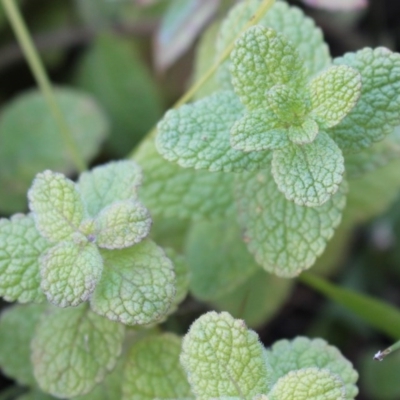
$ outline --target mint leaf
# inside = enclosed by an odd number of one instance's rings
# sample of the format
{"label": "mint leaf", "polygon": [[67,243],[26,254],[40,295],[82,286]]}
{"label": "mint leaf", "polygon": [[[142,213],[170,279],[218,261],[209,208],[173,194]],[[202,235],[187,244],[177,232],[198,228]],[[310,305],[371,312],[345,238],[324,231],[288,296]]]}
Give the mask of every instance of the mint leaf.
{"label": "mint leaf", "polygon": [[263,348],[256,333],[247,329],[243,321],[234,319],[227,313],[208,312],[193,323],[189,331],[183,340],[181,362],[188,375],[188,379],[194,394],[201,398],[230,397],[250,398],[260,393],[266,393],[269,372],[264,361]]}
{"label": "mint leaf", "polygon": [[93,311],[112,320],[116,320],[128,325],[153,323],[158,321],[167,313],[175,293],[175,277],[172,263],[165,255],[163,251],[150,240],[146,240],[137,245],[126,249],[109,251],[105,250],[100,251],[104,261],[104,268],[102,276],[90,300]]}
{"label": "mint leaf", "polygon": [[343,178],[344,168],[344,160],[341,151],[332,139],[326,134],[320,133],[314,142],[302,146],[292,145],[274,151],[272,161],[272,174],[279,190],[284,194],[287,199],[293,201],[298,205],[302,206],[315,207],[324,204],[338,189]]}
{"label": "mint leaf", "polygon": [[40,233],[50,241],[55,242],[71,238],[73,233],[77,232],[80,224],[85,216],[85,209],[80,195],[74,183],[61,174],[47,170],[36,175],[28,194],[30,207],[35,218],[36,226]]}
{"label": "mint leaf", "polygon": [[280,193],[270,173],[266,170],[257,172],[238,175],[236,182],[236,196],[239,213],[240,223],[244,231],[243,236],[250,252],[254,255],[257,262],[266,270],[282,277],[292,277],[297,275],[303,270],[312,266],[316,259],[323,251],[328,240],[332,237],[334,230],[340,223],[342,211],[345,205],[346,199],[347,184],[343,181],[340,190],[329,200],[324,205],[317,207],[302,207],[286,200],[284,196]]}
{"label": "mint leaf", "polygon": [[374,49],[367,48],[354,53],[348,53],[342,57],[334,60],[335,65],[347,65],[355,69],[360,73],[362,80],[362,86],[361,95],[356,105],[340,124],[328,131],[341,148],[347,152],[356,152],[368,147],[374,143],[381,140],[387,135],[391,133],[396,126],[400,125],[400,80],[400,55],[385,48],[381,47]]}
{"label": "mint leaf", "polygon": [[312,115],[314,115],[323,128],[329,128],[338,124],[353,108],[356,104],[360,96],[362,84],[360,75],[357,70],[344,65],[331,67],[320,74],[313,79],[310,84],[310,88],[312,109]]}
{"label": "mint leaf", "polygon": [[322,339],[315,339],[311,340],[304,337],[298,337],[291,341],[283,340],[275,342],[271,349],[266,351],[266,361],[272,370],[270,377],[270,382],[273,386],[282,377],[294,370],[299,370],[305,368],[316,367],[329,370],[333,374],[339,376],[345,385],[345,399],[352,399],[358,394],[358,390],[355,384],[358,378],[358,374],[354,369],[352,365],[339,351],[336,347],[330,346],[327,342]]}
{"label": "mint leaf", "polygon": [[311,118],[307,117],[300,123],[296,125],[291,125],[288,130],[288,136],[291,142],[301,145],[311,143],[315,140],[316,137],[319,132],[319,125]]}
{"label": "mint leaf", "polygon": [[16,214],[9,220],[0,218],[0,294],[6,301],[17,301],[22,303],[31,302],[42,302],[45,298],[40,288],[39,257],[49,246],[48,242],[40,235],[35,226],[33,218],[31,214],[28,215]]}
{"label": "mint leaf", "polygon": [[271,29],[267,29],[260,25],[249,28],[236,42],[235,46],[231,54],[231,64],[232,84],[242,103],[247,106],[250,110],[269,107],[269,101],[267,93],[271,89],[276,85],[288,85],[295,89],[299,89],[303,88],[306,82],[306,70],[299,54],[289,41],[282,35]]}
{"label": "mint leaf", "polygon": [[105,207],[117,201],[137,198],[138,189],[142,182],[142,173],[140,168],[134,161],[122,160],[108,163],[104,165],[95,168],[90,171],[84,172],[80,175],[78,183],[78,188],[85,202],[89,215],[94,217]]}
{"label": "mint leaf", "polygon": [[127,361],[125,365],[122,400],[144,400],[163,399],[186,400],[193,399],[185,374],[179,362],[179,356],[181,349],[181,339],[172,334],[166,333],[160,335],[152,335],[139,341],[132,346],[127,357]]}
{"label": "mint leaf", "polygon": [[88,393],[95,385],[103,380],[108,371],[112,370],[116,364],[117,358],[121,352],[124,333],[124,327],[105,318],[101,317],[90,311],[85,304],[78,307],[62,309],[54,307],[42,318],[37,327],[35,336],[32,342],[32,360],[35,376],[40,387],[46,392],[58,397],[72,397]]}
{"label": "mint leaf", "polygon": [[196,219],[224,217],[233,207],[233,174],[220,172],[208,173],[210,172],[182,168],[163,159],[155,148],[154,142],[148,141],[141,146],[135,158],[138,163],[142,166],[144,174],[144,183],[140,190],[140,198],[150,210],[152,215],[185,219]]}
{"label": "mint leaf", "polygon": [[243,107],[234,92],[223,91],[189,105],[184,105],[178,109],[168,111],[164,117],[158,125],[158,134],[156,140],[156,146],[161,155],[171,162],[175,162],[184,168],[207,169],[211,171],[222,171],[227,172],[259,169],[267,166],[264,153],[246,153],[233,149],[230,144],[229,133],[232,126],[242,113]]}
{"label": "mint leaf", "polygon": [[268,400],[346,400],[345,391],[341,379],[336,375],[325,369],[311,368],[306,368],[290,372],[278,380],[268,395]]}
{"label": "mint leaf", "polygon": [[40,259],[41,266],[40,271],[42,279],[41,287],[46,295],[49,302],[60,307],[75,306],[87,300],[95,289],[97,283],[100,279],[103,267],[103,261],[96,245],[89,243],[79,245],[72,242],[62,242],[45,252]]}
{"label": "mint leaf", "polygon": [[30,343],[36,326],[41,315],[45,309],[46,306],[30,304],[28,305],[15,305],[8,308],[3,311],[0,318],[0,367],[5,375],[16,380],[20,385],[26,385],[35,386],[36,382],[33,373],[30,357],[31,352]]}
{"label": "mint leaf", "polygon": [[114,203],[103,209],[98,215],[95,221],[96,229],[96,243],[99,247],[109,249],[120,249],[129,247],[143,240],[149,233],[152,221],[148,210],[142,204],[137,201],[131,200],[123,200]]}

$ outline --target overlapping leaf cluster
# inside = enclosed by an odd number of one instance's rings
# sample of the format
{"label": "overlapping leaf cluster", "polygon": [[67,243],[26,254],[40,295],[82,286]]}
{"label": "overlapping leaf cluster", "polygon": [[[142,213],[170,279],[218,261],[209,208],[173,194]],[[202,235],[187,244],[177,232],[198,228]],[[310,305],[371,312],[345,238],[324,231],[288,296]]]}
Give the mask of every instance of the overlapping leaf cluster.
{"label": "overlapping leaf cluster", "polygon": [[[399,156],[398,147],[392,133],[400,123],[400,55],[383,48],[365,49],[331,60],[320,31],[300,10],[278,1],[256,27],[249,28],[237,39],[229,61],[221,66],[218,75],[220,91],[193,103],[168,112],[158,126],[156,148],[164,158],[183,167],[199,170],[197,174],[192,173],[191,187],[199,183],[206,171],[213,172],[212,184],[215,188],[220,181],[226,192],[233,192],[245,241],[256,259],[266,270],[285,277],[294,276],[313,265],[340,223],[348,189],[346,179],[374,169]],[[222,24],[218,35],[217,54],[231,43],[257,8],[260,2],[254,0],[237,5]],[[175,169],[175,182],[183,175]],[[375,155],[375,163],[370,161],[370,154]],[[145,156],[138,154],[139,161]]]}

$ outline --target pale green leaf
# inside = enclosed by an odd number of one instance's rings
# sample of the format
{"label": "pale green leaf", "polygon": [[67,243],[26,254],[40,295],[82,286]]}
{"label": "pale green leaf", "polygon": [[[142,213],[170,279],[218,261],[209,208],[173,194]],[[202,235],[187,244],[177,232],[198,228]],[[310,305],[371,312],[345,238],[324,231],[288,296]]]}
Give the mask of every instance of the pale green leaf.
{"label": "pale green leaf", "polygon": [[375,142],[379,141],[392,132],[394,128],[400,124],[400,55],[385,48],[381,47],[376,49],[366,48],[355,53],[349,53],[342,57],[334,60],[336,65],[347,65],[357,70],[361,74],[362,82],[361,95],[356,105],[340,124],[329,131],[333,138],[344,151],[353,152],[359,151],[370,146]]}
{"label": "pale green leaf", "polygon": [[143,202],[150,210],[152,215],[185,219],[189,218],[195,219],[223,217],[232,210],[234,202],[233,197],[233,174],[220,172],[208,173],[210,172],[182,168],[163,159],[155,149],[154,142],[149,141],[140,148],[135,160],[143,167],[144,177],[144,182],[140,190],[140,197]]}
{"label": "pale green leaf", "polygon": [[98,215],[95,221],[96,227],[96,243],[99,247],[109,249],[120,249],[129,247],[143,240],[149,233],[152,221],[149,212],[140,202],[133,200],[123,200],[114,203],[103,209]]}
{"label": "pale green leaf", "polygon": [[17,301],[21,303],[32,302],[42,302],[45,298],[40,288],[39,256],[49,247],[48,243],[38,232],[35,226],[33,218],[31,214],[28,215],[16,214],[10,220],[4,219],[0,219],[0,294],[6,301]]}
{"label": "pale green leaf", "polygon": [[88,393],[95,385],[103,380],[107,373],[115,367],[117,359],[121,352],[124,335],[124,327],[121,325],[99,316],[89,310],[86,305],[64,309],[54,308],[42,318],[38,325],[32,344],[32,362],[34,366],[34,373],[40,387],[46,392],[58,397],[72,397]]}
{"label": "pale green leaf", "polygon": [[234,92],[224,91],[212,95],[189,105],[184,105],[178,109],[168,111],[158,126],[158,134],[156,140],[157,150],[169,161],[178,163],[183,168],[207,169],[211,171],[222,171],[227,172],[265,168],[269,164],[265,160],[265,154],[258,152],[246,153],[233,149],[230,144],[230,130],[237,119],[241,117],[243,108]]}
{"label": "pale green leaf", "polygon": [[311,143],[314,141],[319,132],[319,127],[317,123],[311,118],[306,118],[298,125],[291,125],[288,130],[288,136],[291,142],[295,144],[301,145]]}
{"label": "pale green leaf", "polygon": [[61,242],[44,253],[40,260],[40,271],[42,279],[41,284],[41,288],[46,295],[49,302],[60,307],[76,306],[81,303],[87,300],[93,292],[101,276],[103,268],[103,261],[96,245],[88,242],[80,245],[72,242]]}
{"label": "pale green leaf", "polygon": [[310,368],[303,368],[305,369],[295,370],[290,372],[278,380],[268,395],[268,400],[345,400],[350,398],[345,396],[345,391],[343,383],[339,377],[326,369]]}
{"label": "pale green leaf", "polygon": [[[312,19],[306,16],[299,8],[290,6],[285,2],[281,1],[277,1],[267,13],[260,19],[259,24],[272,29],[282,34],[290,41],[300,54],[307,69],[307,75],[310,77],[329,66],[331,61],[327,45],[325,44],[321,30],[317,27]],[[261,0],[252,0],[239,3],[234,7],[225,19],[221,27],[217,43],[217,54],[221,54],[236,37],[252,17],[254,13],[261,4]],[[219,68],[218,77],[226,89],[231,88],[228,61]]]}
{"label": "pale green leaf", "polygon": [[230,142],[232,147],[245,152],[266,150],[285,147],[290,143],[287,136],[287,130],[270,109],[266,108],[267,109],[260,109],[248,112],[241,118],[235,122],[230,131]]}
{"label": "pale green leaf", "polygon": [[90,300],[92,309],[97,313],[106,317],[129,325],[154,323],[160,320],[167,312],[175,294],[175,277],[172,263],[165,255],[163,251],[150,240],[146,240],[137,245],[126,249],[109,251],[105,249],[101,251],[104,262],[104,268],[101,279],[97,286]]}
{"label": "pale green leaf", "polygon": [[[0,193],[0,210],[11,213],[26,209],[26,193],[32,181],[36,174],[46,169],[51,169],[68,174],[76,170],[76,168],[61,131],[59,125],[52,114],[44,97],[38,90],[24,93],[8,104],[2,111],[2,117],[0,123],[0,182],[2,189]],[[102,142],[108,131],[108,124],[102,111],[91,97],[79,91],[64,88],[55,90],[56,99],[66,120],[82,157],[88,161],[96,155]]]}
{"label": "pale green leaf", "polygon": [[267,170],[251,174],[243,174],[237,177],[236,192],[240,221],[244,231],[244,238],[249,250],[255,257],[257,262],[266,270],[282,277],[292,277],[297,275],[303,270],[312,266],[317,258],[323,251],[328,241],[332,236],[341,219],[342,210],[346,202],[347,184],[343,181],[340,190],[328,201],[324,205],[317,207],[305,207],[299,206],[287,200],[279,191],[271,175]]}
{"label": "pale green leaf", "polygon": [[259,268],[248,278],[243,283],[227,294],[216,299],[212,300],[212,304],[216,309],[229,312],[233,317],[243,319],[248,326],[256,328],[268,322],[278,312],[290,295],[293,284],[293,280],[279,278]]}
{"label": "pale green leaf", "polygon": [[124,379],[122,391],[122,400],[146,400],[163,399],[188,400],[194,398],[192,394],[183,369],[179,362],[179,357],[181,350],[181,339],[174,335],[169,333],[165,333],[161,335],[152,335],[141,340],[134,344],[128,354],[124,372]]}
{"label": "pale green leaf", "polygon": [[352,399],[358,394],[358,390],[355,384],[358,378],[358,374],[351,364],[340,352],[336,347],[329,345],[324,339],[309,339],[305,337],[297,337],[291,341],[285,340],[276,341],[271,348],[266,351],[266,361],[272,371],[270,377],[270,384],[275,385],[279,379],[287,374],[291,371],[314,367],[329,370],[331,373],[339,376],[345,385],[345,399]]}
{"label": "pale green leaf", "polygon": [[264,350],[255,332],[247,329],[243,321],[234,319],[227,313],[209,312],[196,320],[183,340],[181,362],[187,373],[189,382],[193,392],[197,397],[207,399],[225,396],[238,396],[246,399],[261,393],[266,393],[269,374],[263,355]]}
{"label": "pale green leaf", "polygon": [[287,199],[301,206],[314,207],[322,205],[329,200],[334,193],[336,193],[343,178],[344,168],[344,159],[341,151],[332,139],[326,133],[320,133],[314,142],[301,146],[294,144],[274,151],[272,161],[272,174],[279,190],[284,194]]}
{"label": "pale green leaf", "polygon": [[94,217],[104,208],[114,202],[124,200],[136,198],[138,189],[142,182],[142,173],[140,168],[135,162],[127,160],[122,160],[108,163],[104,165],[95,168],[90,171],[84,172],[80,175],[78,183],[78,188],[85,202],[89,215]]}
{"label": "pale green leaf", "polygon": [[257,25],[250,28],[236,41],[235,46],[231,54],[231,64],[232,84],[242,103],[250,109],[266,108],[270,103],[268,95],[268,91],[276,85],[287,85],[295,89],[301,89],[305,86],[306,80],[306,70],[300,55],[290,42],[282,35],[271,29],[265,28],[261,25]]}
{"label": "pale green leaf", "polygon": [[34,215],[36,226],[40,233],[50,241],[55,242],[71,238],[74,233],[78,231],[79,226],[85,217],[86,211],[83,202],[74,182],[73,182],[61,174],[47,170],[36,175],[28,194],[30,208]]}
{"label": "pale green leaf", "polygon": [[312,115],[316,118],[323,128],[330,128],[338,124],[353,108],[356,104],[360,96],[362,84],[361,77],[357,70],[344,65],[331,67],[320,74],[313,79],[310,84],[310,89],[312,109]]}
{"label": "pale green leaf", "polygon": [[35,380],[30,359],[31,350],[30,344],[36,325],[45,307],[41,305],[28,304],[30,305],[15,305],[8,308],[3,311],[0,318],[0,366],[4,374],[9,377],[16,380],[20,384],[34,386]]}
{"label": "pale green leaf", "polygon": [[185,252],[190,271],[190,288],[193,295],[197,298],[208,301],[221,297],[231,292],[237,287],[243,283],[256,271],[260,269],[242,241],[240,228],[235,220],[235,216],[223,220],[211,221],[201,221],[194,223],[188,234]]}

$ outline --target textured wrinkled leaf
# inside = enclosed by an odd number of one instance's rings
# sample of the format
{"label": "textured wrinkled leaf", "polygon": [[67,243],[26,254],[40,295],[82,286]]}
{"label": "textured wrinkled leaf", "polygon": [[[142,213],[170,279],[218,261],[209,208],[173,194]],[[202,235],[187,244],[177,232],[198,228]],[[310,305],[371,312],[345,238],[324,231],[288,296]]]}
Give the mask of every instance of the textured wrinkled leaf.
{"label": "textured wrinkled leaf", "polygon": [[141,340],[134,344],[129,352],[125,366],[124,375],[122,400],[144,400],[163,399],[188,400],[194,398],[192,394],[183,369],[179,362],[179,357],[181,349],[181,339],[173,334],[166,333],[161,335],[152,335]]}
{"label": "textured wrinkled leaf", "polygon": [[3,311],[0,318],[0,366],[3,373],[9,377],[15,379],[20,385],[29,385],[34,386],[36,382],[33,373],[30,357],[31,352],[30,348],[30,344],[36,324],[45,308],[43,305],[38,305],[31,304],[27,305],[15,305],[8,308]]}
{"label": "textured wrinkled leaf", "polygon": [[171,110],[167,112],[164,118],[158,125],[158,134],[156,140],[157,149],[163,157],[172,162],[176,162],[183,168],[207,169],[211,171],[222,171],[227,172],[265,168],[269,164],[265,160],[265,155],[261,152],[246,153],[233,149],[230,144],[230,129],[237,119],[242,115],[243,108],[234,92],[223,91],[189,105],[185,105],[176,110]]}
{"label": "textured wrinkled leaf", "polygon": [[36,227],[42,235],[52,242],[56,242],[71,238],[74,233],[77,232],[80,224],[84,219],[86,212],[83,202],[74,182],[68,179],[62,174],[47,170],[37,175],[28,193],[29,205],[35,219]]}
{"label": "textured wrinkled leaf", "polygon": [[42,256],[40,260],[41,288],[46,295],[49,302],[60,307],[76,306],[81,303],[87,300],[93,292],[101,276],[103,268],[103,260],[96,246],[92,243],[88,243],[81,245],[71,242],[64,241],[46,251]]}
{"label": "textured wrinkled leaf", "polygon": [[195,219],[223,217],[233,208],[233,174],[218,172],[198,171],[191,169],[184,169],[163,159],[156,150],[153,142],[148,141],[134,158],[143,167],[144,181],[139,193],[142,201],[150,210],[152,215],[161,215],[165,217],[177,217],[182,219],[189,218]]}
{"label": "textured wrinkled leaf", "polygon": [[310,368],[306,368],[298,370],[292,371],[287,374],[278,380],[268,395],[268,400],[345,400],[350,398],[345,396],[345,391],[343,383],[339,377],[326,369]]}
{"label": "textured wrinkled leaf", "polygon": [[[277,1],[267,13],[260,19],[259,24],[272,29],[284,35],[292,44],[297,49],[307,68],[307,73],[309,77],[313,76],[320,71],[330,65],[331,61],[327,45],[324,42],[321,30],[315,26],[315,22],[310,18],[305,16],[303,12],[298,8],[289,6],[286,2],[281,1]],[[225,19],[221,27],[217,43],[217,54],[221,54],[236,37],[260,5],[260,0],[249,0],[251,1],[242,2],[235,6]],[[231,88],[231,80],[229,72],[229,62],[225,62],[220,68],[218,74],[219,79],[226,89]]]}
{"label": "textured wrinkled leaf", "polygon": [[293,145],[274,151],[272,161],[272,174],[279,190],[284,194],[287,199],[301,206],[314,207],[322,205],[329,200],[334,193],[336,193],[343,178],[344,168],[344,159],[341,151],[332,139],[326,134],[320,133],[314,142],[303,146]]}
{"label": "textured wrinkled leaf", "polygon": [[232,84],[242,103],[250,109],[266,108],[269,103],[267,92],[276,85],[287,85],[295,89],[304,87],[306,80],[306,70],[300,55],[290,42],[282,35],[271,29],[265,28],[261,25],[257,25],[250,28],[236,41],[235,46],[231,54],[231,64]]}
{"label": "textured wrinkled leaf", "polygon": [[149,233],[152,221],[149,212],[140,202],[133,200],[122,200],[114,203],[106,207],[99,213],[95,221],[96,225],[96,243],[99,247],[109,249],[120,249],[129,247],[143,240]]}
{"label": "textured wrinkled leaf", "polygon": [[264,361],[263,348],[255,332],[248,329],[242,320],[236,320],[227,313],[208,312],[193,323],[189,331],[183,340],[181,358],[181,362],[187,374],[193,393],[198,397],[207,399],[218,397],[240,396],[240,398],[250,398],[260,393],[266,393],[269,372]]}
{"label": "textured wrinkled leaf", "polygon": [[32,362],[34,366],[34,374],[41,389],[58,397],[72,397],[88,393],[95,385],[103,380],[108,371],[113,369],[121,352],[124,335],[124,327],[121,325],[99,316],[89,310],[85,304],[80,306],[63,309],[54,307],[42,318],[37,327],[35,336],[32,342]]}
{"label": "textured wrinkled leaf", "polygon": [[[2,187],[0,194],[0,210],[10,213],[20,211],[26,208],[26,193],[35,175],[45,169],[50,169],[65,173],[72,173],[76,168],[64,140],[58,124],[49,110],[47,102],[40,92],[35,90],[23,94],[10,103],[2,110],[2,117],[0,123],[0,183]],[[91,97],[79,91],[64,88],[55,90],[56,98],[65,117],[78,149],[85,160],[91,160],[97,153],[102,142],[108,131],[108,124],[103,113]]]}
{"label": "textured wrinkled leaf", "polygon": [[259,268],[243,283],[227,294],[212,301],[213,306],[219,310],[228,312],[235,318],[239,318],[244,320],[249,327],[257,327],[268,322],[279,310],[287,299],[289,295],[294,282],[291,280],[279,278]]}
{"label": "textured wrinkled leaf", "polygon": [[173,64],[188,49],[204,26],[217,10],[219,5],[220,0],[172,0],[164,14],[161,24],[156,34],[154,51],[155,59],[155,65],[158,71],[163,71]]}
{"label": "textured wrinkled leaf", "polygon": [[310,88],[312,109],[312,115],[316,117],[319,123],[325,128],[329,128],[336,125],[352,110],[360,96],[362,84],[361,79],[361,75],[354,69],[345,65],[341,65],[331,67],[313,79],[310,84]]}
{"label": "textured wrinkled leaf", "polygon": [[281,148],[286,146],[290,143],[288,139],[287,130],[270,109],[258,109],[247,113],[241,118],[235,122],[230,131],[230,142],[232,147],[245,152],[266,150],[271,149]]}
{"label": "textured wrinkled leaf", "polygon": [[202,300],[212,300],[220,297],[232,292],[236,288],[243,283],[256,271],[260,269],[247,249],[241,238],[241,231],[235,220],[235,216],[231,216],[229,219],[214,221],[201,221],[194,223],[188,234],[185,252],[190,271],[190,288],[193,295]]}
{"label": "textured wrinkled leaf", "polygon": [[[80,61],[75,78],[77,85],[95,96],[98,101],[104,108],[110,120],[110,134],[106,147],[114,154],[120,156],[126,155],[146,132],[153,126],[162,115],[162,104],[159,91],[151,75],[141,57],[140,53],[131,37],[124,37],[119,34],[99,34]],[[91,0],[96,11],[99,7],[99,0]],[[132,5],[124,1],[118,1],[118,4]],[[78,3],[86,3],[90,0],[77,0]],[[115,4],[105,0],[101,0],[102,3]]]}
{"label": "textured wrinkled leaf", "polygon": [[106,250],[101,251],[104,262],[104,268],[102,276],[90,300],[92,309],[97,313],[110,319],[118,321],[128,325],[153,323],[158,321],[167,313],[175,293],[175,277],[172,264],[161,249],[148,239],[139,244],[130,248],[110,251]]}
{"label": "textured wrinkled leaf", "polygon": [[33,218],[31,214],[28,215],[16,214],[10,220],[4,219],[0,219],[0,294],[6,301],[17,301],[21,303],[32,302],[42,302],[45,298],[40,288],[39,257],[49,246],[48,242],[40,235],[35,226]]}
{"label": "textured wrinkled leaf", "polygon": [[352,365],[340,352],[336,347],[329,345],[324,339],[309,339],[305,337],[297,337],[291,341],[285,340],[276,341],[271,348],[266,350],[266,361],[272,370],[270,377],[270,382],[273,386],[279,379],[287,374],[291,371],[314,367],[328,370],[333,374],[339,376],[345,385],[345,399],[352,399],[358,394],[358,390],[355,384],[358,378],[358,374],[355,370]]}
{"label": "textured wrinkled leaf", "polygon": [[138,189],[142,182],[142,173],[140,168],[135,162],[128,160],[123,160],[119,161],[111,162],[95,168],[90,171],[81,173],[78,183],[78,188],[85,202],[89,215],[94,217],[104,208],[114,202],[124,200],[137,198]]}
{"label": "textured wrinkled leaf", "polygon": [[392,132],[394,128],[400,124],[400,55],[385,48],[381,47],[374,49],[366,48],[355,53],[348,53],[342,57],[334,60],[336,65],[347,65],[357,70],[361,74],[362,82],[361,95],[356,105],[340,124],[332,128],[329,132],[338,144],[344,151],[353,152],[359,151],[370,146],[375,142],[379,141]]}
{"label": "textured wrinkled leaf", "polygon": [[323,251],[341,220],[341,214],[346,202],[347,183],[343,181],[340,190],[328,201],[324,205],[317,207],[302,207],[288,201],[279,191],[268,170],[250,174],[242,174],[236,178],[236,196],[241,226],[244,230],[244,238],[250,252],[254,255],[257,262],[266,270],[279,276],[286,277],[292,277],[297,275],[303,270],[312,266],[317,258]]}
{"label": "textured wrinkled leaf", "polygon": [[311,118],[307,117],[298,125],[291,125],[288,130],[288,135],[291,142],[301,145],[311,143],[315,140],[316,137],[319,132],[319,127],[317,123]]}

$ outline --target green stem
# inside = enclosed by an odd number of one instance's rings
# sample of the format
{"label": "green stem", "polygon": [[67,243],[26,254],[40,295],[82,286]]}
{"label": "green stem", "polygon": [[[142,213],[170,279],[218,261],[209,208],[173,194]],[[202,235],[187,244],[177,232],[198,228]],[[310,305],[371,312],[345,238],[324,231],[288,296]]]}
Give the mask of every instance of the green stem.
{"label": "green stem", "polygon": [[59,128],[71,157],[77,168],[81,172],[86,169],[85,162],[81,155],[70,130],[64,115],[61,110],[55,96],[52,86],[29,33],[25,23],[17,6],[15,5],[14,0],[2,0],[4,8],[28,63],[38,85],[49,106],[51,112]]}
{"label": "green stem", "polygon": [[[175,109],[189,101],[199,90],[213,75],[221,64],[228,58],[234,47],[237,38],[245,31],[252,26],[257,24],[260,20],[276,1],[274,0],[263,0],[257,10],[248,21],[231,43],[227,47],[217,60],[205,73],[198,81],[194,83],[182,97],[174,104],[172,108]],[[133,150],[129,156],[129,158],[135,155],[146,141],[154,137],[157,132],[157,128],[155,125],[147,134],[143,140],[136,149]]]}
{"label": "green stem", "polygon": [[400,349],[400,340],[396,342],[396,343],[382,351],[379,350],[374,356],[373,359],[377,361],[382,361],[386,356],[395,351],[399,349]]}

